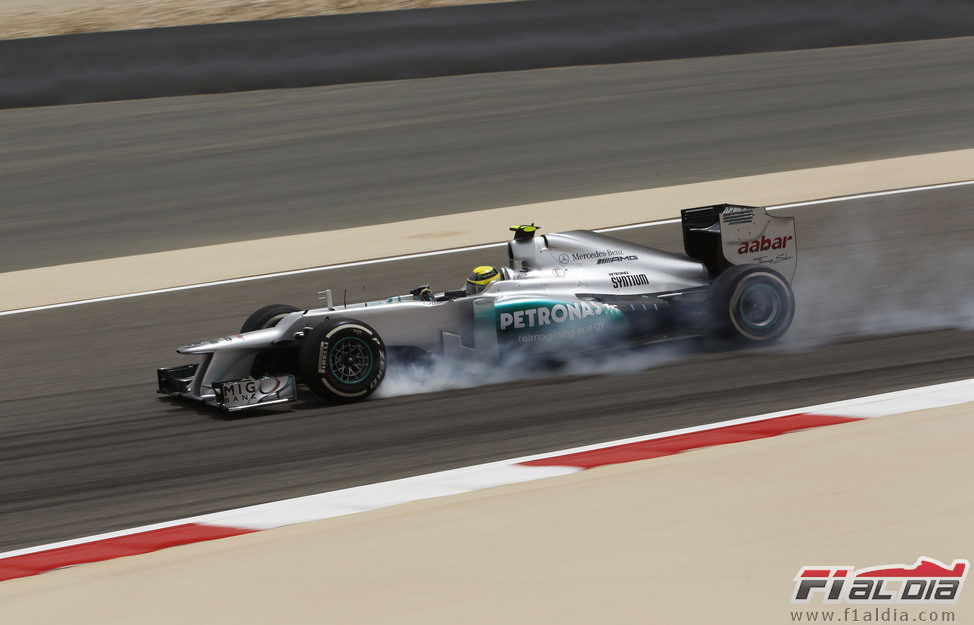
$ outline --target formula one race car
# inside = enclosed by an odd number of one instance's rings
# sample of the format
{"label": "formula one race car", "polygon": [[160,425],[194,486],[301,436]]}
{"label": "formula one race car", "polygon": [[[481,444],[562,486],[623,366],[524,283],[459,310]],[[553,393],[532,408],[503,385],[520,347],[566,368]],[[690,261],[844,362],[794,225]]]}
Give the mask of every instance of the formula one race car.
{"label": "formula one race car", "polygon": [[511,354],[567,354],[643,344],[680,337],[711,335],[747,343],[764,343],[776,340],[787,331],[796,309],[791,284],[797,268],[797,243],[793,218],[769,216],[764,208],[724,204],[684,210],[681,215],[685,256],[672,254],[583,230],[540,235],[536,226],[513,226],[514,236],[508,245],[508,268],[481,267],[482,275],[472,275],[463,290],[434,293],[426,286],[387,299],[335,307],[327,290],[325,307],[306,310],[275,304],[257,310],[245,321],[239,333],[179,348],[178,353],[203,357],[201,362],[157,370],[159,393],[187,398],[232,411],[295,400],[298,382],[331,402],[361,400],[373,393],[385,377],[389,354],[403,351],[446,358],[476,358],[500,363]]}

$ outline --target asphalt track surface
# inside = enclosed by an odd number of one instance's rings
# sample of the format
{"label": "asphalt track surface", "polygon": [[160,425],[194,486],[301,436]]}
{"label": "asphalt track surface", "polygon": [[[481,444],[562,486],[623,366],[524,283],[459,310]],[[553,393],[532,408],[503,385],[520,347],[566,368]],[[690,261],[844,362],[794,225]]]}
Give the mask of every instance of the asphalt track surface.
{"label": "asphalt track surface", "polygon": [[963,148],[974,146],[974,38],[463,76],[368,84],[0,111],[0,189],[4,216],[0,229],[0,270],[4,271],[287,234],[325,230],[563,198]]}
{"label": "asphalt track surface", "polygon": [[[155,394],[154,368],[184,361],[172,350],[179,345],[234,331],[251,310],[272,301],[311,305],[319,288],[349,289],[349,301],[395,293],[429,280],[437,288],[453,287],[475,264],[503,262],[503,249],[492,249],[0,317],[3,393],[0,399],[0,549],[11,549],[230,508],[505,458],[937,382],[974,377],[974,332],[956,328],[974,319],[974,280],[968,248],[974,235],[969,209],[971,189],[959,187],[783,210],[798,217],[800,256],[798,291],[801,309],[789,339],[775,348],[737,352],[699,351],[688,345],[666,347],[600,363],[574,363],[576,374],[537,379],[515,379],[486,386],[383,398],[346,406],[326,406],[306,395],[288,411],[267,410],[227,421],[195,405],[160,398]],[[681,246],[678,225],[665,225],[619,232],[623,237],[675,251]],[[453,383],[467,375],[461,368],[450,372]]]}

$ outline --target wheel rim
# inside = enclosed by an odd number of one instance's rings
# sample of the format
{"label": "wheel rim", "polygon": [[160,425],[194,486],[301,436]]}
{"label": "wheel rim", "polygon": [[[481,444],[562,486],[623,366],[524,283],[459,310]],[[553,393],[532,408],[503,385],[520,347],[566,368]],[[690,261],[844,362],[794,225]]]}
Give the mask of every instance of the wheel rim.
{"label": "wheel rim", "polygon": [[333,346],[329,354],[329,366],[332,374],[341,384],[353,385],[361,382],[369,376],[373,367],[373,359],[371,350],[365,341],[357,337],[345,337],[338,340]]}
{"label": "wheel rim", "polygon": [[739,317],[743,323],[752,328],[759,329],[766,329],[774,325],[781,313],[782,307],[781,297],[777,289],[768,284],[759,283],[747,286],[741,294],[738,303],[738,309]]}

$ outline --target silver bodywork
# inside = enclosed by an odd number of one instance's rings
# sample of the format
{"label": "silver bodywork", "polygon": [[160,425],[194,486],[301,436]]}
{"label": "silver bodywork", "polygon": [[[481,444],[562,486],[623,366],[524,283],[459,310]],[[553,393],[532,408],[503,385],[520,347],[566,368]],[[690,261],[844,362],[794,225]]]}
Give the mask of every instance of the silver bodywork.
{"label": "silver bodywork", "polygon": [[[387,348],[408,347],[447,357],[498,358],[511,344],[558,345],[621,333],[626,325],[622,302],[636,311],[633,301],[649,312],[682,295],[705,292],[712,279],[712,271],[701,261],[582,230],[534,236],[533,229],[530,237],[519,232],[509,244],[509,267],[502,268],[502,278],[477,295],[455,297],[442,293],[432,302],[411,294],[395,295],[384,300],[318,308],[287,314],[274,327],[241,334],[235,334],[179,348],[181,354],[202,356],[202,362],[175,386],[160,391],[222,406],[215,390],[224,381],[250,379],[255,357],[264,350],[299,344],[302,337],[315,326],[327,320],[349,318],[365,322],[377,331]],[[751,209],[748,222],[733,211],[720,216],[725,257],[734,264],[760,262],[760,242],[755,253],[738,253],[742,245],[767,237],[795,236],[791,218],[772,218],[761,209]],[[792,279],[795,267],[785,258],[764,254]]]}

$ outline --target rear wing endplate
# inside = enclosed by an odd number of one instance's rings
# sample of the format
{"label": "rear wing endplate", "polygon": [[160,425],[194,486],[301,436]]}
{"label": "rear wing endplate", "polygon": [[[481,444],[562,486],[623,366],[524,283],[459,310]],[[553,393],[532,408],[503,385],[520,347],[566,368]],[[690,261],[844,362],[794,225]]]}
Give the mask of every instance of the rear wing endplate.
{"label": "rear wing endplate", "polygon": [[728,204],[717,205],[681,210],[681,219],[685,251],[687,255],[704,263],[713,277],[734,265],[752,264],[767,265],[792,282],[797,270],[797,239],[793,217],[782,217],[769,215],[765,208]]}

